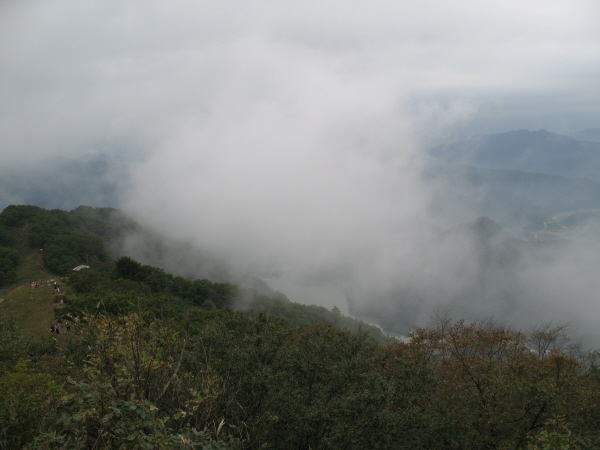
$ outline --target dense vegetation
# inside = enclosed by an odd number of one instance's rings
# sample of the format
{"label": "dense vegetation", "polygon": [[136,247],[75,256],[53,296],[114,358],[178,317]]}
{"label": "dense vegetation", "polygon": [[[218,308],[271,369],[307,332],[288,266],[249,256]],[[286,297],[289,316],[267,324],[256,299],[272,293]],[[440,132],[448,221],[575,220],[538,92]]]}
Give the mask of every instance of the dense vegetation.
{"label": "dense vegetation", "polygon": [[[114,232],[94,210],[66,213],[17,207],[0,216],[0,224],[10,230],[7,250],[17,251],[20,241],[45,234],[44,222],[77,244],[73,255],[85,256],[84,249],[99,270],[89,269],[70,275],[63,306],[55,305],[55,320],[61,324],[61,333],[36,342],[25,337],[9,316],[0,318],[0,442],[4,448],[75,449],[107,448],[362,449],[600,449],[600,375],[597,352],[585,352],[570,344],[564,326],[541,325],[524,333],[488,320],[470,323],[440,315],[429,327],[413,330],[410,342],[383,341],[382,336],[335,311],[295,304],[282,298],[264,296],[230,283],[182,279],[124,256],[115,259],[105,247],[103,237]],[[43,247],[62,241],[48,234]],[[55,300],[60,296],[48,285],[43,286]],[[88,233],[93,239],[88,243],[79,237]]]}
{"label": "dense vegetation", "polygon": [[124,232],[125,226],[111,226],[119,216],[116,211],[109,208],[100,208],[80,207],[70,212],[58,210],[45,210],[36,206],[12,205],[4,209],[0,215],[0,245],[15,245],[19,243],[17,237],[25,237],[27,247],[38,250],[42,255],[40,263],[50,272],[57,275],[67,275],[76,265],[85,264],[101,267],[108,257],[104,239],[110,238],[112,234]]}
{"label": "dense vegetation", "polygon": [[92,315],[76,308],[78,301],[57,313],[63,321],[62,332],[52,343],[28,345],[6,321],[2,324],[1,439],[5,448],[286,448],[479,449],[514,448],[599,448],[600,380],[593,356],[568,352],[559,346],[563,336],[558,328],[539,329],[527,335],[487,321],[469,324],[459,321],[441,321],[429,328],[416,330],[410,343],[378,344],[366,334],[319,323],[290,329],[280,320],[263,313],[248,316],[228,308],[210,310],[172,305],[167,307],[149,294],[131,290],[129,296],[106,293],[111,305]]}

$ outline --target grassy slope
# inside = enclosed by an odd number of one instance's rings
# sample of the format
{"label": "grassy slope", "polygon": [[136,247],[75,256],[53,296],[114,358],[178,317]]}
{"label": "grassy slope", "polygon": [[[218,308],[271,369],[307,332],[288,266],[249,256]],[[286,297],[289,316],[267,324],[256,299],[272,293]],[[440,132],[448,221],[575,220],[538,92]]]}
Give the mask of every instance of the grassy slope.
{"label": "grassy slope", "polygon": [[[17,269],[18,285],[6,288],[0,290],[0,299],[4,299],[0,304],[0,316],[16,316],[18,327],[28,336],[35,338],[46,337],[50,335],[49,326],[54,320],[54,307],[58,304],[58,300],[55,301],[51,281],[58,278],[54,275],[40,269],[41,259],[40,251],[28,248],[23,238],[15,247],[21,256],[21,261]],[[28,284],[33,281],[43,281],[47,284],[33,288]],[[68,287],[64,294],[69,295]]]}
{"label": "grassy slope", "polygon": [[0,305],[0,315],[8,315],[16,317],[18,326],[26,335],[36,338],[49,335],[49,326],[52,322],[54,318],[53,308],[54,304],[51,293],[52,287],[48,284],[37,288],[32,288],[28,285],[20,286],[10,292],[2,294],[3,301]]}

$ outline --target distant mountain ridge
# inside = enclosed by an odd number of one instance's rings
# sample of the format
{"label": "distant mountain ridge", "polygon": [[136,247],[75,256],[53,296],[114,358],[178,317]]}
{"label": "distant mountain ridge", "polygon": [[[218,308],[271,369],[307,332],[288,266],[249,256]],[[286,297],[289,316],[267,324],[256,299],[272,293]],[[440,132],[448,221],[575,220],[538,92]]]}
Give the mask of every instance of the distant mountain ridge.
{"label": "distant mountain ridge", "polygon": [[49,209],[71,210],[82,204],[98,207],[119,207],[121,193],[128,188],[130,177],[130,167],[126,162],[99,156],[90,158],[78,158],[56,157],[38,160],[31,164],[21,167],[17,170],[10,167],[0,167],[0,211],[10,204],[26,204],[35,205]]}
{"label": "distant mountain ridge", "polygon": [[575,132],[567,133],[566,136],[583,141],[600,142],[600,128],[590,128],[582,130]]}
{"label": "distant mountain ridge", "polygon": [[476,136],[469,140],[433,147],[429,153],[434,159],[447,164],[464,164],[493,169],[513,170],[576,178],[591,178],[600,181],[600,142],[583,141],[567,136],[554,133],[542,129],[537,131],[518,130],[504,133]]}
{"label": "distant mountain ridge", "polygon": [[515,235],[527,238],[527,233],[540,228],[551,215],[567,210],[572,211],[593,208],[600,208],[600,181],[588,178],[571,178],[523,171],[485,168],[473,165],[453,164],[444,164],[438,162],[427,166],[422,173],[423,182],[429,186],[432,194],[430,208],[438,214],[446,217],[449,222],[463,222],[478,216],[489,216]]}

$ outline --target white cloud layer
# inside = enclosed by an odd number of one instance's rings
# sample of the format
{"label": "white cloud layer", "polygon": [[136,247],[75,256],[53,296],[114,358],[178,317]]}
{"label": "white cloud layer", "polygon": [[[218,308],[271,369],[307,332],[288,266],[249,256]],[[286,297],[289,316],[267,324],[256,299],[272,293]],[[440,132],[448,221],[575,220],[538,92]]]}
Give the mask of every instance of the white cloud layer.
{"label": "white cloud layer", "polygon": [[[409,106],[414,119],[420,120],[419,134],[442,136],[455,124],[446,116],[469,105],[467,117],[460,117],[462,130],[491,128],[500,131],[525,119],[512,103],[525,97],[531,103],[525,126],[553,128],[595,125],[599,115],[590,106],[598,104],[599,34],[596,20],[600,8],[592,1],[472,2],[466,1],[374,2],[354,1],[305,2],[127,1],[6,1],[0,5],[0,55],[3,61],[0,76],[0,128],[5,158],[19,160],[25,154],[76,152],[101,140],[123,138],[149,152],[177,135],[186,123],[237,119],[267,104],[280,114],[301,114],[303,110],[285,110],[297,101],[315,123],[322,104],[339,101],[339,96],[358,96],[357,105],[348,100],[338,106],[348,115],[388,114]],[[353,107],[367,107],[365,111],[347,111]],[[339,114],[331,105],[326,114]],[[449,126],[437,132],[441,121]]]}

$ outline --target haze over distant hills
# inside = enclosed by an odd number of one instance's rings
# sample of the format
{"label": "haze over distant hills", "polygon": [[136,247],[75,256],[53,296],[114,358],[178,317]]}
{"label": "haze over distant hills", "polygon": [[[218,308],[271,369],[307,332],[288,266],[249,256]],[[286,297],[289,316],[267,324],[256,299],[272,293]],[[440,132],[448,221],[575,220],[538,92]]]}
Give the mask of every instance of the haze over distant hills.
{"label": "haze over distant hills", "polygon": [[[416,323],[422,323],[433,308],[445,307],[478,317],[491,313],[516,323],[538,309],[540,318],[565,317],[577,324],[584,335],[591,325],[563,306],[565,299],[576,298],[580,304],[592,304],[598,289],[595,268],[600,265],[596,249],[600,234],[600,143],[580,140],[546,131],[521,131],[482,136],[432,148],[420,174],[419,185],[428,191],[417,198],[428,200],[426,219],[437,220],[437,229],[430,228],[416,239],[398,234],[382,253],[376,233],[341,262],[332,257],[329,263],[299,275],[294,271],[305,266],[291,264],[288,272],[277,273],[276,267],[248,266],[249,275],[263,279],[295,301],[314,301],[329,308],[334,305],[359,317],[370,317],[391,332],[403,333]],[[99,158],[47,160],[15,171],[0,169],[0,208],[12,203],[31,203],[47,208],[73,209],[80,204],[120,207],[119,202],[128,188],[133,167],[130,163]],[[221,275],[229,272],[238,279],[246,275],[230,271],[231,256],[208,251],[196,243],[181,241],[175,246],[167,239],[159,246],[150,246],[144,234],[134,233],[123,242],[125,253],[145,263],[162,267],[185,276],[212,276],[206,268],[219,262]],[[187,257],[195,252],[195,244],[199,255],[215,259],[200,263],[198,258]],[[592,138],[596,132],[592,129],[570,134]],[[317,267],[311,253],[310,267]]]}
{"label": "haze over distant hills", "polygon": [[[447,163],[458,164],[465,164],[494,169],[515,170],[567,177],[600,179],[600,142],[588,142],[544,130],[532,131],[520,130],[504,133],[478,136],[468,140],[435,147],[429,152],[433,157]],[[595,135],[594,131],[587,131],[579,132],[578,135]]]}
{"label": "haze over distant hills", "polygon": [[[424,320],[437,307],[462,315],[477,317],[489,315],[523,326],[532,320],[570,320],[582,340],[597,339],[591,320],[582,319],[582,309],[593,308],[599,288],[596,267],[600,266],[600,143],[584,141],[541,130],[537,131],[518,131],[482,136],[430,149],[431,157],[423,172],[423,183],[431,189],[431,216],[443,220],[438,233],[406,258],[405,262],[396,268],[396,280],[366,292],[350,280],[347,290],[351,313],[378,318],[384,328],[400,331]],[[592,136],[594,131],[587,130],[577,135]]]}
{"label": "haze over distant hills", "polygon": [[568,133],[567,132],[566,136],[583,141],[600,142],[600,128],[590,128],[582,130],[574,132]]}
{"label": "haze over distant hills", "polygon": [[491,217],[512,233],[523,238],[532,237],[530,233],[540,228],[546,220],[557,212],[568,210],[578,210],[598,207],[600,203],[600,181],[584,178],[569,178],[537,173],[499,169],[493,169],[461,164],[448,165],[442,164],[434,164],[428,166],[423,173],[424,182],[432,185],[432,210],[447,218],[448,223],[464,222],[478,216],[487,216]]}
{"label": "haze over distant hills", "polygon": [[[437,146],[430,150],[431,159],[424,172],[424,181],[433,187],[432,207],[439,211],[451,221],[458,222],[470,220],[469,216],[489,216],[518,237],[533,237],[532,232],[541,228],[549,218],[562,211],[573,211],[600,208],[600,142],[583,141],[543,130],[535,131],[521,130],[498,134],[478,136],[468,140]],[[575,136],[594,137],[599,129],[591,129],[571,134]]]}
{"label": "haze over distant hills", "polygon": [[[511,131],[504,133],[477,136],[467,140],[436,146],[429,151],[430,158],[422,174],[422,182],[431,189],[431,209],[445,217],[444,226],[472,220],[479,216],[488,216],[513,233],[522,237],[539,228],[548,217],[558,211],[600,207],[600,128],[592,128],[562,135],[545,131]],[[130,176],[133,166],[130,161],[106,158],[99,156],[82,158],[51,158],[35,161],[18,168],[0,168],[0,209],[10,204],[33,204],[49,209],[56,208],[70,210],[80,205],[121,207],[121,201],[129,188]]]}
{"label": "haze over distant hills", "polygon": [[[594,128],[571,133],[567,136],[545,131],[510,131],[505,133],[477,136],[467,140],[433,147],[429,152],[430,158],[422,174],[423,183],[432,189],[431,207],[455,223],[468,221],[480,216],[489,216],[514,233],[522,235],[539,227],[548,215],[560,210],[593,208],[600,206],[600,129]],[[0,208],[13,204],[32,204],[47,208],[72,209],[80,205],[120,207],[120,201],[129,187],[132,162],[104,158],[100,156],[84,158],[51,158],[40,160],[18,168],[0,168]]]}
{"label": "haze over distant hills", "polygon": [[30,204],[49,209],[57,209],[70,210],[80,205],[85,205],[97,207],[118,207],[120,195],[127,189],[129,178],[129,172],[131,168],[127,162],[112,160],[99,155],[94,157],[78,158],[54,157],[31,161],[29,164],[17,167],[0,167],[0,210],[11,204]]}

